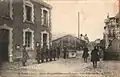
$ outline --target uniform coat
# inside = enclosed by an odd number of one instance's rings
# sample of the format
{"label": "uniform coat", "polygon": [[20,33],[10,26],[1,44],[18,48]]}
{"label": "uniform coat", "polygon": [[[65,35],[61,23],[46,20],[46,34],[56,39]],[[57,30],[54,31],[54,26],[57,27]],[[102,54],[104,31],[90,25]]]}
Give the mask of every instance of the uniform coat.
{"label": "uniform coat", "polygon": [[89,52],[88,48],[84,48],[84,49],[83,53],[82,58],[87,58],[89,55],[88,50]]}
{"label": "uniform coat", "polygon": [[94,49],[93,51],[92,49],[91,56],[91,61],[99,61],[98,49]]}

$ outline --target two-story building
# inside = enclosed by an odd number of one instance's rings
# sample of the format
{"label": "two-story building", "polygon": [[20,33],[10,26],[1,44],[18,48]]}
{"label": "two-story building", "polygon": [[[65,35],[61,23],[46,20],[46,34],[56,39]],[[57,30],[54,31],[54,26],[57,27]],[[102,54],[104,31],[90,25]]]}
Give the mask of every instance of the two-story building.
{"label": "two-story building", "polygon": [[51,43],[51,36],[52,38],[51,29],[51,11],[52,7],[48,4],[40,0],[0,0],[0,59],[3,61],[13,62],[13,61],[22,56],[21,55],[20,53],[21,53],[20,49],[22,48],[22,45],[26,45],[26,47],[27,51],[31,53],[30,55],[32,56],[32,51],[34,54],[35,50],[36,44],[39,43],[41,47],[41,48],[45,45],[47,45],[49,49],[49,47]]}
{"label": "two-story building", "polygon": [[107,16],[107,19],[105,19],[105,25],[104,30],[105,30],[104,34],[105,46],[106,50],[105,55],[105,59],[120,59],[120,18],[116,17],[118,16],[112,17]]}

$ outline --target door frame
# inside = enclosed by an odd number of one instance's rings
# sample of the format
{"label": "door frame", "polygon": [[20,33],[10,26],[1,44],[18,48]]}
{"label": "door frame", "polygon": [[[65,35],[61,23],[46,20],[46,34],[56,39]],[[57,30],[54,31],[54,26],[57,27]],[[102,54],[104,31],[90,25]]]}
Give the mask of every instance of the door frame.
{"label": "door frame", "polygon": [[49,50],[49,33],[45,30],[41,32],[41,49],[43,46],[43,34],[47,34],[47,45]]}
{"label": "door frame", "polygon": [[13,35],[13,28],[9,27],[5,24],[0,26],[0,30],[3,29],[5,29],[9,31],[9,39],[8,50],[8,54],[9,62],[13,62],[13,37],[12,39]]}

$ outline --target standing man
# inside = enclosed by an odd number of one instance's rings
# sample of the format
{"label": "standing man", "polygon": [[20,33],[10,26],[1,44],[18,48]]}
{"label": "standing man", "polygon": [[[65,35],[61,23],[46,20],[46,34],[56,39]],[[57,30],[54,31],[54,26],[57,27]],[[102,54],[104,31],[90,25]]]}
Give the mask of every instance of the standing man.
{"label": "standing man", "polygon": [[97,46],[95,46],[91,53],[91,60],[93,64],[93,68],[96,68],[97,66],[97,61],[99,61],[99,57],[98,50]]}
{"label": "standing man", "polygon": [[60,47],[57,47],[57,56],[59,60],[60,54]]}
{"label": "standing man", "polygon": [[67,49],[64,45],[64,52],[63,50],[64,55],[64,59],[66,59],[67,55]]}
{"label": "standing man", "polygon": [[36,59],[39,65],[40,61],[40,56],[41,55],[40,51],[41,53],[40,49],[40,45],[41,44],[37,43],[36,50]]}
{"label": "standing man", "polygon": [[41,50],[41,61],[43,64],[44,60],[44,47],[42,47]]}
{"label": "standing man", "polygon": [[56,59],[55,60],[56,57],[56,47],[53,47],[53,54],[54,62]]}
{"label": "standing man", "polygon": [[49,50],[48,52],[48,46],[46,44],[45,49],[45,51],[46,55],[45,53],[46,57],[46,62],[48,62],[48,56],[49,58],[48,54]]}
{"label": "standing man", "polygon": [[52,57],[53,55],[52,54],[53,50],[51,45],[49,50],[50,54],[49,57],[50,57],[50,61],[52,61]]}
{"label": "standing man", "polygon": [[23,55],[22,62],[23,66],[26,66],[26,63],[29,56],[28,55],[28,54],[26,50],[26,46],[24,44],[23,48],[22,53],[23,51]]}
{"label": "standing man", "polygon": [[99,55],[100,61],[102,61],[104,56],[104,52],[102,47],[99,47]]}
{"label": "standing man", "polygon": [[87,63],[87,59],[89,55],[88,51],[89,51],[87,47],[86,47],[83,49],[83,53],[82,58],[85,60],[83,61]]}

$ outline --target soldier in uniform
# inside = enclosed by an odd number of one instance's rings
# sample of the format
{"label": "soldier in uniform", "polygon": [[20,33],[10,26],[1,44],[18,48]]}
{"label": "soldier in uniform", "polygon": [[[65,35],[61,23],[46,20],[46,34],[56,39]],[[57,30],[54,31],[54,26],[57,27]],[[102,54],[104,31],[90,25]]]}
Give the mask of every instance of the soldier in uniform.
{"label": "soldier in uniform", "polygon": [[41,45],[37,44],[36,49],[36,59],[39,65],[40,61],[40,57],[41,53],[40,54],[41,50],[40,52],[40,46]]}
{"label": "soldier in uniform", "polygon": [[97,61],[99,61],[99,57],[98,50],[97,46],[95,46],[91,53],[91,60],[93,64],[93,67],[96,68],[97,66]]}
{"label": "soldier in uniform", "polygon": [[44,60],[44,48],[42,46],[41,51],[41,61],[43,64]]}
{"label": "soldier in uniform", "polygon": [[48,46],[46,44],[45,48],[45,52],[46,54],[45,53],[46,58],[46,62],[48,62]]}
{"label": "soldier in uniform", "polygon": [[26,50],[26,46],[24,44],[22,52],[23,54],[22,62],[23,66],[25,66],[25,62],[26,63],[29,56],[28,55],[27,51]]}
{"label": "soldier in uniform", "polygon": [[64,45],[64,52],[63,50],[64,55],[64,59],[68,58],[67,57],[67,49]]}
{"label": "soldier in uniform", "polygon": [[55,62],[56,58],[55,60],[56,56],[56,49],[57,48],[53,47],[53,51],[52,52],[54,60]]}
{"label": "soldier in uniform", "polygon": [[59,60],[60,54],[60,49],[61,48],[57,47],[57,56]]}
{"label": "soldier in uniform", "polygon": [[49,52],[50,50],[50,56],[49,54],[50,60],[51,62],[52,60],[52,52],[53,50],[51,46],[50,48]]}

